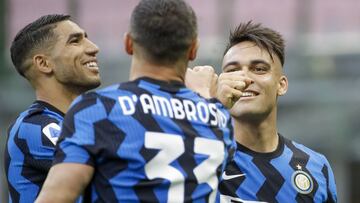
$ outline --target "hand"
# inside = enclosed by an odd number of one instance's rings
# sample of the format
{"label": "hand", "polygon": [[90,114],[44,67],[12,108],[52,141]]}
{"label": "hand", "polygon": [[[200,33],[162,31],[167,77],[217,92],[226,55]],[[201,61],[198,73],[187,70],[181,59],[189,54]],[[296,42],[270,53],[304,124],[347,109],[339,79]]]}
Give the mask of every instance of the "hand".
{"label": "hand", "polygon": [[185,77],[185,85],[190,89],[198,93],[202,96],[206,98],[216,97],[217,81],[218,77],[214,70],[214,68],[210,66],[195,66],[193,69],[189,68],[187,69]]}
{"label": "hand", "polygon": [[235,71],[233,72],[221,73],[219,77],[218,78],[218,82],[217,86],[216,97],[226,108],[230,109],[242,95],[243,91],[254,81],[245,75],[243,71]]}

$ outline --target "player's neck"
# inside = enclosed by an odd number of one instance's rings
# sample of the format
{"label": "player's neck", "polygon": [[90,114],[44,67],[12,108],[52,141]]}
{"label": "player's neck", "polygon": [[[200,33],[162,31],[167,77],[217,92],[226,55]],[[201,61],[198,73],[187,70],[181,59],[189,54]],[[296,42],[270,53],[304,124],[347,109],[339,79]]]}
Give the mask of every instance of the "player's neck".
{"label": "player's neck", "polygon": [[276,115],[271,115],[260,122],[255,122],[237,119],[234,119],[234,131],[235,137],[237,142],[254,151],[262,153],[266,153],[275,151],[278,145],[278,137],[276,125]]}
{"label": "player's neck", "polygon": [[174,67],[167,66],[150,63],[142,60],[138,60],[133,57],[130,73],[130,80],[134,80],[139,78],[142,77],[147,77],[159,80],[168,81],[177,81],[184,82],[185,73],[186,69],[186,64],[181,65],[179,64],[174,65]]}
{"label": "player's neck", "polygon": [[67,89],[60,85],[55,86],[53,85],[43,85],[43,86],[36,88],[35,92],[37,100],[44,101],[52,105],[61,111],[61,112],[66,113],[69,108],[71,103],[79,94],[68,91]]}

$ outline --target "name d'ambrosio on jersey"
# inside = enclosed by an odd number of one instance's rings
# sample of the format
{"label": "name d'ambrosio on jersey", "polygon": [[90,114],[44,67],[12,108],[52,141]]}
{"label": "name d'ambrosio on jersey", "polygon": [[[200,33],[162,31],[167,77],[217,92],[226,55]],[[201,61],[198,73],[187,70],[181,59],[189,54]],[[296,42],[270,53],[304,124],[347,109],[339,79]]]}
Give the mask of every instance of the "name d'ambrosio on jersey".
{"label": "name d'ambrosio on jersey", "polygon": [[219,112],[215,103],[209,103],[201,101],[196,103],[193,101],[188,99],[172,98],[167,98],[162,96],[146,94],[137,95],[133,94],[128,96],[119,96],[118,99],[119,103],[124,115],[131,115],[135,113],[138,109],[136,105],[140,104],[142,111],[146,114],[158,115],[161,116],[178,119],[179,120],[186,119],[190,121],[197,121],[214,126],[225,127],[227,122],[226,117],[220,110]]}

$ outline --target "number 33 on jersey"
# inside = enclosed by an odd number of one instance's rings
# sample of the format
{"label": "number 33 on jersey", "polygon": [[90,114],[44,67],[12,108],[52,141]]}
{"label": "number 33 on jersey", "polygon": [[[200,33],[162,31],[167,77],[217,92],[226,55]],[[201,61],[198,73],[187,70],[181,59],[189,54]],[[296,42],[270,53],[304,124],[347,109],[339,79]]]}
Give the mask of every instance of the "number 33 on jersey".
{"label": "number 33 on jersey", "polygon": [[58,146],[55,163],[67,162],[85,164],[94,167],[95,171],[92,183],[92,202],[215,202],[217,198],[217,187],[222,173],[236,146],[233,136],[233,131],[229,112],[216,100],[206,100],[188,89],[180,82],[167,82],[146,78],[141,78],[136,80],[86,94],[76,100],[69,111],[64,122]]}

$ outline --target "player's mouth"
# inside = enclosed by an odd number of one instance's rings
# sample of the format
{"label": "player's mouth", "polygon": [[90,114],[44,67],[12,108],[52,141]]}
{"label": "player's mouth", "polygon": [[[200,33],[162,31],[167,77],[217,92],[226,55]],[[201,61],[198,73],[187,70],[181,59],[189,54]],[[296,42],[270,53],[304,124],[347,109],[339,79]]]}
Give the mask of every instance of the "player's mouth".
{"label": "player's mouth", "polygon": [[243,92],[241,97],[239,98],[242,99],[248,99],[258,96],[259,94],[258,92],[251,90],[247,90]]}
{"label": "player's mouth", "polygon": [[98,73],[99,68],[96,60],[91,60],[93,61],[89,61],[85,63],[84,62],[84,66],[88,69],[94,72],[97,72]]}

